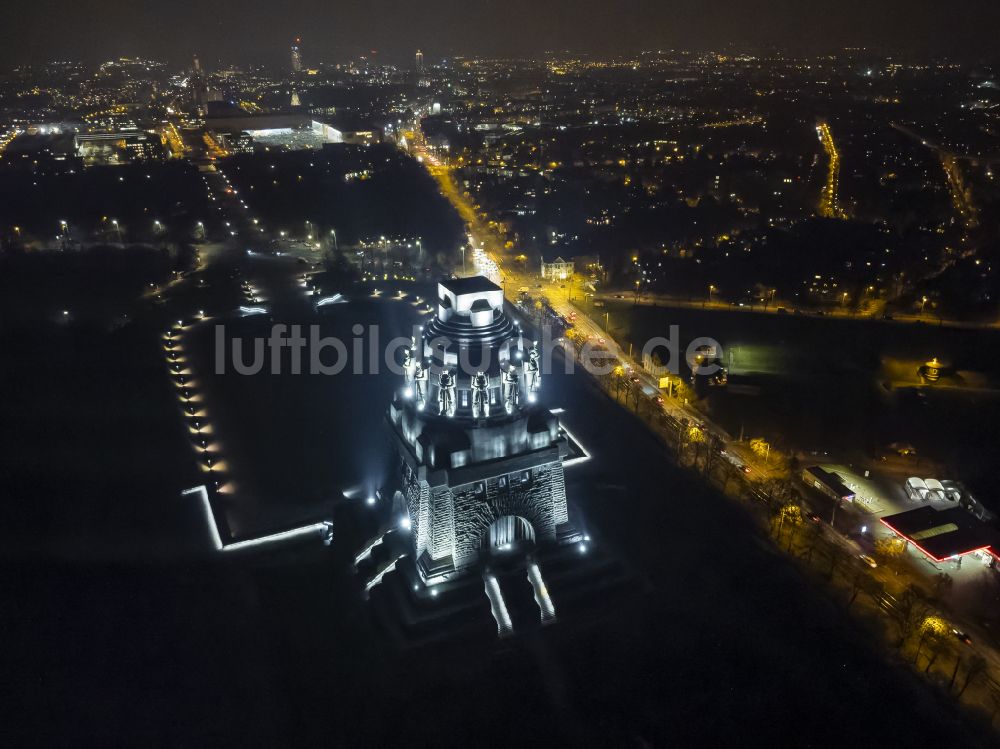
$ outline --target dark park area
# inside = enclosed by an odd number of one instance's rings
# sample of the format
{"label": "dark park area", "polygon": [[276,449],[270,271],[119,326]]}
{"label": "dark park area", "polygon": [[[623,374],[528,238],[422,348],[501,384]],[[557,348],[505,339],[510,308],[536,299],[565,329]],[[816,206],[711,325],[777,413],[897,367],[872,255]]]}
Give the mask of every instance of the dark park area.
{"label": "dark park area", "polygon": [[[387,146],[368,148],[346,145],[328,145],[319,151],[276,152],[263,156],[233,156],[225,162],[224,170],[249,207],[272,232],[303,240],[311,236],[325,245],[350,247],[362,240],[376,240],[380,237],[420,237],[429,254],[451,258],[463,240],[461,223],[423,168],[414,160]],[[336,243],[331,239],[330,230],[336,231]]]}

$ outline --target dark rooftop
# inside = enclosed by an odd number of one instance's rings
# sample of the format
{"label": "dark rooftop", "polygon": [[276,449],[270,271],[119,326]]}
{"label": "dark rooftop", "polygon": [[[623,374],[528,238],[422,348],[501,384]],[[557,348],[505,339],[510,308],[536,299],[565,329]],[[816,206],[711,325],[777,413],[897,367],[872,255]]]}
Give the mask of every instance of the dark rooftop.
{"label": "dark rooftop", "polygon": [[10,155],[26,153],[34,153],[47,150],[53,153],[72,154],[75,150],[74,133],[69,132],[51,134],[33,133],[22,134],[13,139],[6,148],[6,152]]}
{"label": "dark rooftop", "polygon": [[499,291],[502,289],[484,276],[473,276],[464,278],[446,279],[441,281],[440,284],[457,296],[462,294],[479,293],[493,291]]}
{"label": "dark rooftop", "polygon": [[839,475],[834,472],[825,469],[819,466],[810,466],[804,470],[812,474],[816,480],[821,482],[829,489],[844,498],[854,498],[855,492],[848,488],[842,481]]}
{"label": "dark rooftop", "polygon": [[915,509],[883,517],[881,522],[895,532],[909,540],[927,555],[939,561],[955,556],[959,556],[981,549],[986,549],[995,556],[1000,550],[1000,533],[990,525],[981,521],[961,507],[954,507],[938,510],[930,506],[923,506]]}

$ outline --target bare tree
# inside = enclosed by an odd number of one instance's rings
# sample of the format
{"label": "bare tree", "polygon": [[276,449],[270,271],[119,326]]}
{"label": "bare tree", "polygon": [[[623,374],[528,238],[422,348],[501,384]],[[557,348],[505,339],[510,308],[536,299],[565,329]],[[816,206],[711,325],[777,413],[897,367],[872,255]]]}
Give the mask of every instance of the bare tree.
{"label": "bare tree", "polygon": [[830,562],[827,572],[827,576],[832,580],[834,576],[839,563],[846,558],[843,550],[836,542],[828,542],[826,546]]}
{"label": "bare tree", "polygon": [[808,525],[808,530],[806,534],[806,548],[804,552],[803,557],[807,562],[811,563],[814,551],[822,536],[822,527],[817,523],[811,521]]}
{"label": "bare tree", "polygon": [[847,605],[850,609],[859,594],[865,589],[867,582],[871,579],[866,568],[862,567],[859,563],[853,566],[852,574],[850,576],[851,594]]}
{"label": "bare tree", "polygon": [[902,648],[926,617],[930,610],[929,606],[911,584],[897,600],[891,612],[899,633],[898,647]]}
{"label": "bare tree", "polygon": [[991,726],[995,720],[997,713],[1000,712],[1000,690],[994,687],[990,689],[988,695],[992,710],[990,717]]}
{"label": "bare tree", "polygon": [[709,475],[717,462],[721,452],[724,448],[724,441],[714,432],[710,432],[708,437],[708,450],[704,470],[705,476]]}
{"label": "bare tree", "polygon": [[898,575],[906,542],[902,539],[894,537],[879,538],[875,543],[874,554],[880,564],[889,569]]}
{"label": "bare tree", "polygon": [[970,686],[981,677],[987,673],[988,669],[988,662],[982,656],[974,655],[970,657],[963,680],[961,688],[959,690],[958,695],[960,698],[969,686]]}
{"label": "bare tree", "polygon": [[928,650],[931,654],[923,673],[928,673],[942,652],[949,650],[949,643],[945,636],[934,630],[927,639]]}
{"label": "bare tree", "polygon": [[933,594],[935,599],[941,599],[953,588],[953,578],[947,573],[942,572],[935,576],[933,587]]}

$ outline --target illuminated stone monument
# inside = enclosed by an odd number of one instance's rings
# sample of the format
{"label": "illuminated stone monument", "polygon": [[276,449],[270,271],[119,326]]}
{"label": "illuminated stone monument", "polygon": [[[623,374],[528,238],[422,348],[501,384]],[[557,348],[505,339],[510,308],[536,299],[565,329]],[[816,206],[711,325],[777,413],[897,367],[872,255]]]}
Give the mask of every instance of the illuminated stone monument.
{"label": "illuminated stone monument", "polygon": [[493,555],[517,554],[538,545],[578,542],[583,537],[568,518],[563,463],[570,448],[555,416],[535,401],[542,379],[537,345],[526,346],[518,326],[504,313],[502,289],[483,276],[442,281],[438,287],[438,312],[404,355],[404,381],[386,414],[400,459],[396,506],[411,534],[413,555],[420,578],[427,586],[443,582],[473,570]]}

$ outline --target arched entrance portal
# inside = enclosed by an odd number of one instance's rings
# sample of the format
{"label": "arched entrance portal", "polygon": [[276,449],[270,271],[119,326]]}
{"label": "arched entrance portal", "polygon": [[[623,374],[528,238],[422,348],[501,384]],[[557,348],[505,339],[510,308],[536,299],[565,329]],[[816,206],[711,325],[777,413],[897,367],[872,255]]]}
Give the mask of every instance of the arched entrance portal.
{"label": "arched entrance portal", "polygon": [[535,534],[534,529],[530,522],[523,517],[511,515],[506,515],[498,518],[491,524],[483,537],[483,549],[489,553],[500,553],[512,550],[517,547],[532,546],[535,540]]}

